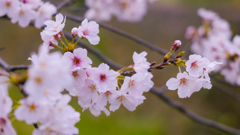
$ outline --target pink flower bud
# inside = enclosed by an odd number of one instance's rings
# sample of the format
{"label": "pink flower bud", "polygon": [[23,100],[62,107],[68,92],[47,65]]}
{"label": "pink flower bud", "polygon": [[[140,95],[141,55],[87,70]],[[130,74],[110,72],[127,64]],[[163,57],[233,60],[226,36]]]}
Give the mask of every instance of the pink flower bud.
{"label": "pink flower bud", "polygon": [[172,46],[171,50],[173,50],[175,52],[180,48],[181,44],[182,44],[180,40],[175,40]]}
{"label": "pink flower bud", "polygon": [[74,27],[71,31],[72,36],[75,37],[78,33],[78,28]]}

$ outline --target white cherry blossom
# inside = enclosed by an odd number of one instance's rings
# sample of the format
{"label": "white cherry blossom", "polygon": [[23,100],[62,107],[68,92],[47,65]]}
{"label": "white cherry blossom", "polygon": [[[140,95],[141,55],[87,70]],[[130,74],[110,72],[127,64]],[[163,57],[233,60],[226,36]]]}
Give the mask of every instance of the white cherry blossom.
{"label": "white cherry blossom", "polygon": [[92,45],[97,45],[99,43],[100,39],[98,35],[97,35],[99,32],[99,25],[94,21],[90,21],[89,23],[87,19],[83,19],[85,20],[81,23],[81,26],[79,26],[78,31],[79,29],[78,34],[79,37],[83,37],[87,38]]}

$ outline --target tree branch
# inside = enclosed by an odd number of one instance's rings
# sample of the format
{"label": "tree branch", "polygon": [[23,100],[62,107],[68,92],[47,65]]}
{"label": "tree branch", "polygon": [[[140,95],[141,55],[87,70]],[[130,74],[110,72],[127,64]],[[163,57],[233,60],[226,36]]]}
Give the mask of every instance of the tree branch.
{"label": "tree branch", "polygon": [[58,12],[65,6],[71,2],[75,2],[77,0],[66,0],[64,1],[59,4],[58,4],[57,8],[57,12]]}
{"label": "tree branch", "polygon": [[[145,46],[146,47],[152,50],[156,51],[161,54],[164,55],[168,52],[169,51],[167,51],[152,44],[140,38],[133,35],[122,30],[116,28],[112,26],[99,22],[97,22],[100,26],[106,29],[118,34],[134,41]],[[74,21],[80,22],[84,20],[83,18],[76,16],[68,14],[62,14],[66,16],[66,18]]]}
{"label": "tree branch", "polygon": [[[97,56],[99,59],[106,63],[111,67],[115,69],[121,69],[123,66],[117,63],[105,56],[99,51],[90,47],[88,47],[90,46],[82,42],[78,42],[78,46],[79,45],[85,48],[90,52]],[[71,39],[72,37],[70,33],[64,32],[65,37]],[[75,42],[77,41],[75,38]]]}
{"label": "tree branch", "polygon": [[11,65],[7,64],[0,56],[0,66],[8,72],[12,72],[16,70],[19,70],[24,69],[22,70],[28,69],[28,66],[26,65],[17,65],[13,66],[15,65]]}
{"label": "tree branch", "polygon": [[172,100],[168,97],[162,93],[157,91],[157,90],[154,86],[150,91],[154,94],[156,95],[166,103],[172,107],[185,115],[194,121],[199,123],[203,125],[211,127],[224,132],[236,135],[240,135],[240,130],[229,127],[220,123],[216,122],[212,120],[207,119],[196,114],[189,110],[183,106],[178,102]]}
{"label": "tree branch", "polygon": [[226,94],[235,101],[239,103],[240,103],[240,94],[236,92],[232,92],[234,91],[228,88],[229,89],[226,89],[218,84],[214,83],[217,85],[212,85],[221,91],[222,92]]}

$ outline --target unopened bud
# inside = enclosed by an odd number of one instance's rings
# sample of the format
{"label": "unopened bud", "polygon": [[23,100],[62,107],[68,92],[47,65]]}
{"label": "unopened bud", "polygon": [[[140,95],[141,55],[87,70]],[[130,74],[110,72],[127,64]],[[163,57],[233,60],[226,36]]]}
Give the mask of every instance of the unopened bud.
{"label": "unopened bud", "polygon": [[185,53],[185,51],[181,51],[183,52],[179,52],[177,56],[177,58],[181,58]]}
{"label": "unopened bud", "polygon": [[196,34],[197,30],[194,26],[189,26],[189,28],[188,26],[186,30],[185,37],[186,39],[190,39]]}
{"label": "unopened bud", "polygon": [[170,59],[171,53],[167,53],[164,57],[164,62],[168,61]]}
{"label": "unopened bud", "polygon": [[75,27],[71,30],[72,38],[76,38],[75,37],[78,33],[78,28]]}
{"label": "unopened bud", "polygon": [[61,37],[60,39],[59,34],[55,34],[57,35],[53,35],[54,37],[57,41],[61,41]]}
{"label": "unopened bud", "polygon": [[181,44],[182,44],[180,40],[175,40],[172,46],[171,50],[173,50],[175,52],[180,48]]}

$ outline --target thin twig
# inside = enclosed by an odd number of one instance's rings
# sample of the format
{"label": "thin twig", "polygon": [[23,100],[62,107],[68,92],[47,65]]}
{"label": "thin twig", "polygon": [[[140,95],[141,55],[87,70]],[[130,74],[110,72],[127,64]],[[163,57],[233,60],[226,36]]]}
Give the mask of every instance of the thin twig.
{"label": "thin twig", "polygon": [[71,2],[77,1],[75,0],[66,0],[64,1],[59,4],[58,4],[57,8],[57,12],[59,12],[59,10],[60,10],[65,6]]}
{"label": "thin twig", "polygon": [[222,92],[226,94],[232,99],[237,102],[240,103],[240,94],[236,92],[235,93],[232,89],[228,88],[227,89],[223,87],[216,83],[213,83],[216,85],[212,85],[221,91]]}
{"label": "thin twig", "polygon": [[[167,51],[152,44],[142,39],[124,31],[116,28],[112,26],[99,22],[97,23],[102,27],[111,31],[125,37],[134,41],[145,46],[150,49],[156,51],[161,54],[164,55],[168,52],[169,51]],[[62,14],[66,16],[66,18],[74,21],[80,22],[84,20],[83,18],[76,16],[68,14]]]}
{"label": "thin twig", "polygon": [[28,65],[11,65],[7,64],[0,56],[0,66],[3,68],[8,72],[12,72],[16,70],[18,70],[25,69],[23,70],[28,69]]}
{"label": "thin twig", "polygon": [[[114,68],[115,69],[121,69],[123,66],[117,63],[105,56],[99,51],[90,47],[88,47],[90,46],[82,42],[78,42],[78,46],[79,45],[87,49],[87,50],[95,55],[101,60],[109,65],[109,66]],[[64,34],[67,38],[71,39],[72,38],[71,34],[70,34],[66,32],[64,32]],[[76,38],[75,41],[76,43]]]}
{"label": "thin twig", "polygon": [[172,100],[161,92],[158,92],[156,88],[154,86],[150,91],[156,95],[166,103],[175,109],[179,111],[196,122],[197,122],[206,126],[208,126],[224,132],[236,135],[240,135],[240,130],[236,129],[233,128],[222,124],[214,121],[212,120],[207,119],[196,114],[189,110],[178,102]]}

